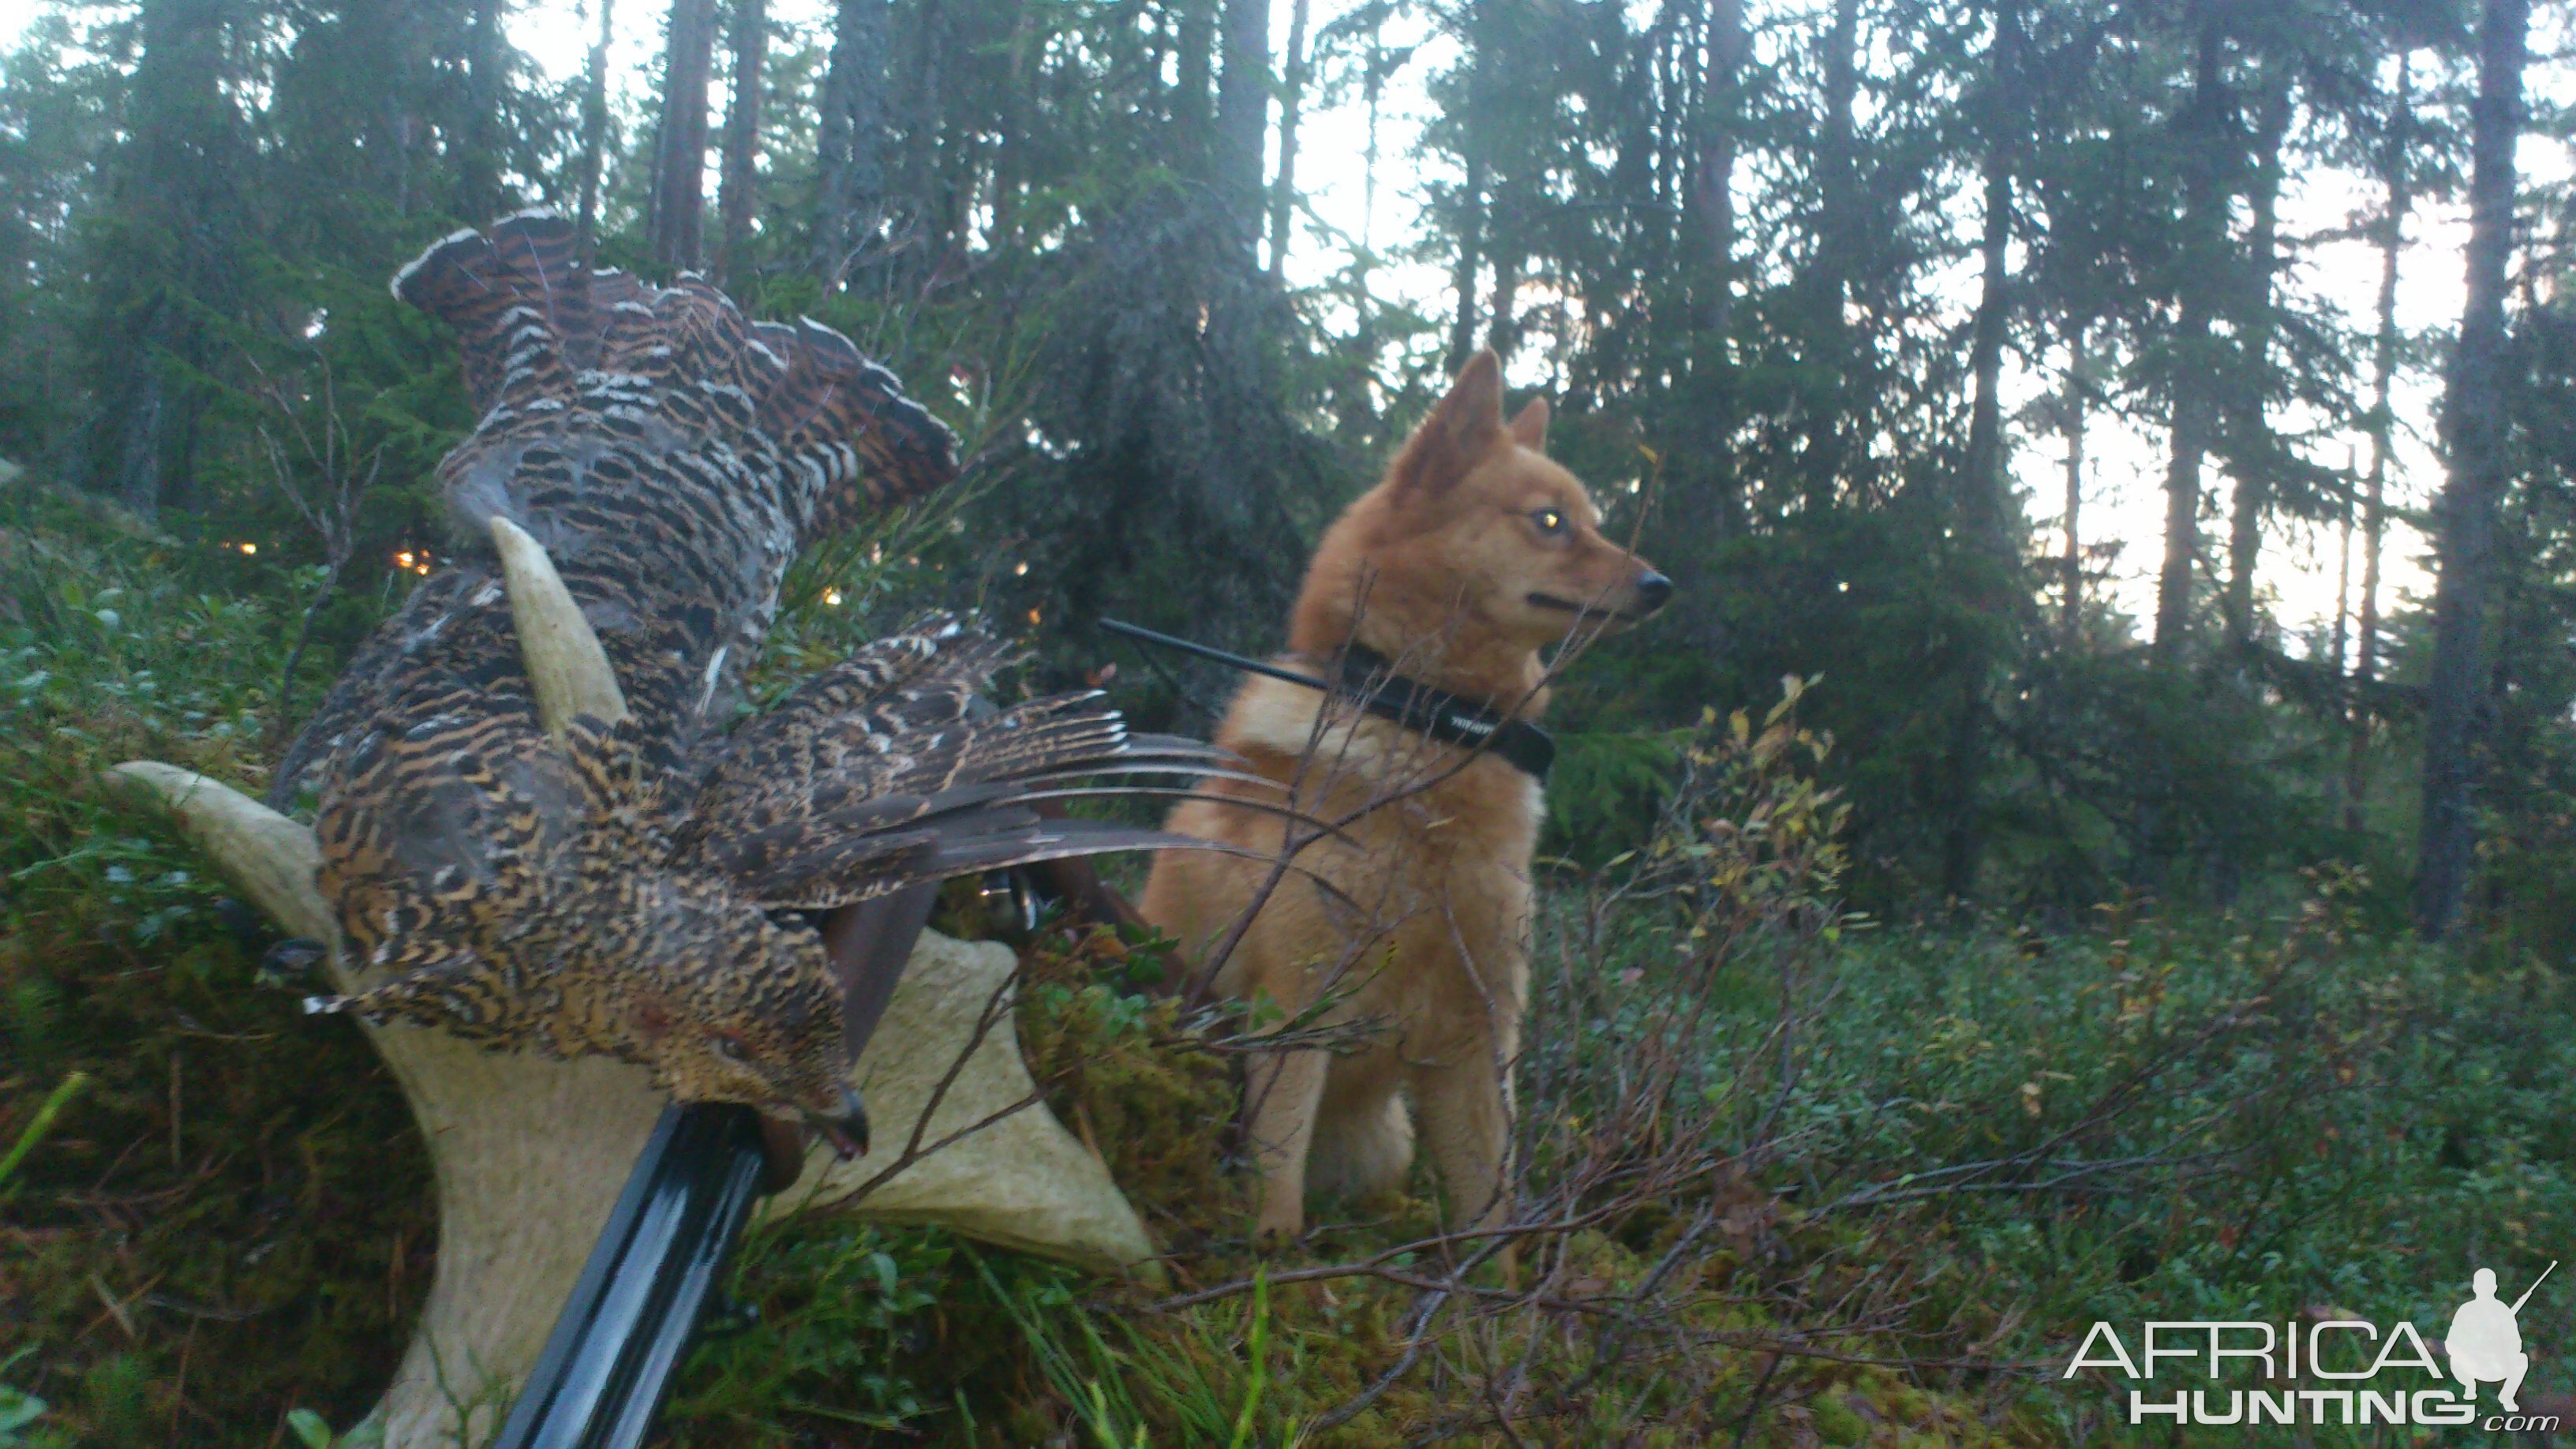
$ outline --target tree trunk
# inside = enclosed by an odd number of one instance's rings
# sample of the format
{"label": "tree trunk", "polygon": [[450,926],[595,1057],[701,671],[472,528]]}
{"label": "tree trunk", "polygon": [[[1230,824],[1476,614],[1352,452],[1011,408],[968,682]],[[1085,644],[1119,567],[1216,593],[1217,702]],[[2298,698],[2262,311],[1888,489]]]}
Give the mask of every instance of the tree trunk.
{"label": "tree trunk", "polygon": [[1742,0],[1711,0],[1707,60],[1701,98],[1701,125],[1690,195],[1692,218],[1696,224],[1695,284],[1692,290],[1692,324],[1702,334],[1723,334],[1730,328],[1736,219],[1732,183],[1738,157],[1733,109],[1739,74],[1747,44]]}
{"label": "tree trunk", "polygon": [[1169,110],[1176,168],[1191,177],[1205,177],[1210,157],[1211,91],[1215,68],[1216,7],[1221,0],[1178,0],[1180,12],[1176,27],[1175,86]]}
{"label": "tree trunk", "polygon": [[1729,445],[1738,419],[1731,348],[1737,221],[1733,182],[1738,160],[1741,72],[1748,47],[1742,0],[1708,0],[1705,61],[1697,96],[1696,133],[1689,138],[1689,174],[1684,184],[1684,273],[1689,289],[1690,347],[1685,432],[1697,456],[1685,461],[1681,481],[1691,485],[1673,497],[1673,522],[1687,531],[1717,538],[1738,537],[1744,530],[1743,484]]}
{"label": "tree trunk", "polygon": [[[2200,468],[2208,446],[2210,427],[2200,389],[2178,385],[2174,403],[2168,466],[2164,486],[2167,497],[2164,533],[2164,551],[2159,575],[2153,652],[2161,664],[2176,660],[2188,628],[2194,564],[2199,548]],[[2185,342],[2205,343],[2209,337],[2207,316],[2186,313],[2180,335]]]}
{"label": "tree trunk", "polygon": [[[2011,306],[2008,255],[2013,216],[2012,135],[2023,109],[2017,106],[2019,0],[2003,0],[1994,7],[1985,121],[1980,301],[1972,324],[1970,433],[1955,505],[1972,559],[1963,600],[1973,612],[1990,619],[2012,607],[2001,590],[2013,567],[2012,548],[2004,533],[2004,466],[2000,389],[2003,353]],[[1962,651],[1948,770],[1943,770],[1942,894],[1962,901],[1972,893],[1981,850],[1976,811],[1986,751],[1987,675],[1993,661],[1989,647],[1973,638]]]}
{"label": "tree trunk", "polygon": [[466,139],[460,166],[458,206],[461,217],[478,224],[490,220],[504,210],[499,184],[504,55],[501,0],[474,0],[468,68]]}
{"label": "tree trunk", "polygon": [[371,179],[397,216],[408,214],[410,199],[410,155],[417,87],[413,79],[432,69],[427,35],[408,13],[392,3],[342,6],[341,13],[365,31],[362,43],[383,77],[395,78],[372,87],[372,93],[358,103],[364,126],[363,142]]}
{"label": "tree trunk", "polygon": [[2061,562],[2061,633],[2064,647],[2072,651],[2081,641],[2083,585],[2080,521],[2087,418],[2086,324],[2079,319],[2068,328],[2069,362],[2063,393],[2063,426],[2067,444],[2065,463],[2064,547]]}
{"label": "tree trunk", "polygon": [[832,53],[822,93],[818,132],[818,184],[813,267],[829,293],[838,290],[855,251],[877,224],[885,193],[884,155],[890,0],[839,0]]}
{"label": "tree trunk", "polygon": [[[2008,258],[2013,202],[2009,151],[2001,138],[1989,137],[1983,159],[1983,213],[1980,246],[1982,269],[1980,299],[1972,324],[1970,363],[1972,390],[1969,436],[1959,501],[1961,515],[1977,548],[1991,552],[2000,548],[2002,464],[2000,377],[2010,308]],[[1999,50],[2008,43],[2001,38],[2002,27],[2018,23],[2017,4],[2007,0],[1996,11]],[[2000,95],[1991,109],[1999,122],[2007,108]],[[2004,62],[2000,54],[1993,61],[1999,70]]]}
{"label": "tree trunk", "polygon": [[2176,284],[2178,316],[2173,348],[2170,449],[2165,485],[2167,497],[2163,556],[2159,575],[2153,653],[2160,665],[2179,661],[2189,627],[2194,572],[2200,545],[2201,468],[2212,438],[2215,402],[2209,382],[2212,345],[2211,290],[2227,265],[2226,211],[2218,155],[2227,100],[2222,69],[2223,41],[2215,24],[2207,24],[2199,37],[2194,96],[2179,120],[2186,137],[2185,256]]}
{"label": "tree trunk", "polygon": [[1366,147],[1363,158],[1363,202],[1359,255],[1354,262],[1363,285],[1373,260],[1374,214],[1378,191],[1381,108],[1385,83],[1390,69],[1383,41],[1383,18],[1372,24],[1369,45],[1369,57],[1364,83],[1366,114]]}
{"label": "tree trunk", "polygon": [[1018,234],[1018,215],[1022,189],[1029,179],[1030,130],[1036,110],[1030,92],[1029,68],[1034,32],[1030,0],[1014,0],[1008,53],[1009,85],[1001,101],[1001,132],[994,162],[992,244],[998,247],[1014,244]]}
{"label": "tree trunk", "polygon": [[[909,50],[898,43],[895,53],[903,57],[898,72],[907,82],[898,93],[903,101],[891,129],[898,140],[898,165],[887,194],[899,209],[908,209],[920,220],[915,231],[925,239],[922,267],[933,275],[949,266],[956,256],[966,210],[954,167],[943,167],[943,160],[952,154],[945,125],[952,17],[944,0],[925,0],[895,11],[912,19]],[[972,136],[961,138],[953,153],[971,157]]]}
{"label": "tree trunk", "polygon": [[[2355,456],[2349,446],[2342,480],[2346,489],[2337,511],[2338,546],[2335,607],[2330,643],[2330,667],[2341,697],[2348,727],[2355,707],[2351,686],[2349,642],[2352,613],[2350,593],[2355,516],[2352,488],[2356,479]],[[2332,793],[2337,813],[2349,830],[2356,815],[2349,777],[2335,780]]]}
{"label": "tree trunk", "polygon": [[731,102],[726,127],[720,189],[720,212],[722,232],[719,277],[725,287],[739,289],[749,277],[750,266],[748,251],[756,199],[761,104],[767,33],[764,0],[735,0]]}
{"label": "tree trunk", "polygon": [[2349,831],[2360,830],[2366,796],[2371,714],[2366,695],[2377,677],[2378,605],[2385,524],[2385,493],[2393,426],[2391,397],[2399,340],[2395,311],[2405,221],[2413,203],[2408,150],[2412,143],[2411,55],[2400,56],[2396,114],[2384,167],[2388,196],[2379,234],[2382,266],[2376,313],[2373,408],[2370,416],[2371,458],[2362,512],[2363,572],[2357,615],[2351,713],[2344,786],[2344,824]]}
{"label": "tree trunk", "polygon": [[1461,369],[1475,348],[1476,322],[1482,311],[1477,294],[1477,281],[1481,271],[1486,170],[1472,138],[1463,143],[1469,147],[1465,182],[1459,194],[1456,249],[1450,286],[1456,301],[1444,371],[1453,376]]}
{"label": "tree trunk", "polygon": [[1467,49],[1464,107],[1472,121],[1459,129],[1463,183],[1458,195],[1454,229],[1457,248],[1452,267],[1451,288],[1455,301],[1444,370],[1453,377],[1465,364],[1476,346],[1477,322],[1485,314],[1476,287],[1484,262],[1488,191],[1491,181],[1481,129],[1471,119],[1482,114],[1486,79],[1492,58],[1487,53],[1489,0],[1470,0],[1462,9],[1461,39]]}
{"label": "tree trunk", "polygon": [[2480,35],[2479,92],[2472,109],[2471,214],[2464,309],[2441,421],[2450,474],[2433,510],[2438,564],[2415,910],[2419,930],[2431,938],[2446,935],[2456,922],[2472,863],[2475,838],[2473,799],[2485,665],[2486,604],[2495,586],[2497,514],[2509,474],[2505,391],[2508,385],[2504,307],[2517,189],[2514,152],[2521,126],[2530,0],[2487,0]]}
{"label": "tree trunk", "polygon": [[146,0],[135,18],[140,46],[121,143],[107,164],[109,227],[99,228],[85,249],[93,278],[83,368],[94,405],[83,448],[100,484],[147,524],[164,504],[183,507],[191,486],[183,445],[202,402],[184,372],[166,368],[163,353],[191,372],[205,364],[206,339],[195,313],[224,308],[235,291],[239,262],[231,247],[242,226],[234,211],[247,178],[234,164],[244,155],[238,114],[225,95],[230,47],[225,7],[214,0]]}
{"label": "tree trunk", "polygon": [[1808,282],[1817,359],[1833,380],[1807,400],[1803,463],[1804,485],[1810,508],[1831,507],[1843,480],[1845,413],[1854,388],[1848,373],[1855,362],[1846,319],[1852,267],[1850,255],[1858,230],[1855,112],[1858,88],[1859,0],[1836,0],[1823,54],[1825,111],[1816,160],[1820,200],[1814,258]]}
{"label": "tree trunk", "polygon": [[[1489,248],[1493,253],[1493,281],[1487,330],[1487,346],[1507,362],[1516,350],[1518,339],[1516,304],[1525,258],[1518,250],[1492,244]],[[1491,211],[1486,225],[1494,243],[1499,243],[1507,233],[1506,218],[1514,214],[1497,205]]]}
{"label": "tree trunk", "polygon": [[709,95],[714,34],[714,0],[673,0],[669,21],[662,117],[656,149],[657,159],[649,231],[654,260],[671,271],[694,271],[700,266],[703,241],[703,194]]}
{"label": "tree trunk", "polygon": [[1224,38],[1213,166],[1216,185],[1246,265],[1255,265],[1262,214],[1262,163],[1270,91],[1269,0],[1224,0],[1223,20]]}
{"label": "tree trunk", "polygon": [[397,216],[408,216],[411,197],[411,159],[415,117],[399,97],[387,100],[387,133],[390,144],[387,162],[390,173],[389,188],[394,211]]}
{"label": "tree trunk", "polygon": [[157,521],[162,492],[162,454],[164,438],[164,387],[157,369],[146,363],[140,369],[140,378],[122,412],[122,429],[116,443],[112,493],[124,508],[148,526]]}
{"label": "tree trunk", "polygon": [[1269,271],[1273,277],[1284,277],[1284,262],[1289,249],[1295,201],[1296,168],[1302,103],[1310,72],[1306,43],[1311,0],[1294,0],[1288,46],[1285,57],[1286,83],[1279,134],[1279,161],[1269,220]]}
{"label": "tree trunk", "polygon": [[2285,73],[2266,91],[2258,121],[2255,181],[2248,248],[2251,273],[2247,294],[2253,311],[2237,325],[2246,366],[2243,379],[2230,388],[2234,415],[2230,430],[2230,456],[2235,482],[2229,546],[2229,573],[2223,611],[2232,643],[2247,646],[2254,636],[2254,586],[2261,545],[2263,517],[2269,506],[2271,473],[2279,453],[2266,418],[2278,259],[2278,202],[2283,179],[2281,154],[2291,114],[2290,79]]}
{"label": "tree trunk", "polygon": [[2330,643],[2331,668],[2339,684],[2345,679],[2350,658],[2349,647],[2351,616],[2350,582],[2354,511],[2348,489],[2354,478],[2350,448],[2343,476],[2347,491],[2337,512],[2338,555],[2336,604]]}
{"label": "tree trunk", "polygon": [[1825,113],[1818,160],[1821,208],[1818,252],[1823,271],[1839,299],[1849,282],[1845,254],[1857,219],[1855,110],[1858,90],[1859,0],[1837,0],[1825,44]]}
{"label": "tree trunk", "polygon": [[582,109],[582,150],[578,173],[577,244],[585,257],[594,252],[600,194],[609,120],[607,101],[607,73],[615,0],[598,0],[600,11],[598,35],[589,56]]}

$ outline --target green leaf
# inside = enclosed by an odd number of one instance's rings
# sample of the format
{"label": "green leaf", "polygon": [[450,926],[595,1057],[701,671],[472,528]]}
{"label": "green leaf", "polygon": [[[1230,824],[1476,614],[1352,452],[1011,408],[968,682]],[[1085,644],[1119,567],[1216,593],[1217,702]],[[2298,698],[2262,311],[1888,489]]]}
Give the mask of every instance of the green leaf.
{"label": "green leaf", "polygon": [[0,1444],[15,1442],[13,1433],[43,1416],[48,1408],[46,1400],[0,1383]]}
{"label": "green leaf", "polygon": [[331,1449],[335,1437],[325,1419],[315,1411],[300,1407],[288,1411],[287,1426],[308,1449]]}
{"label": "green leaf", "polygon": [[5,1183],[21,1162],[48,1133],[62,1110],[91,1080],[86,1073],[74,1071],[52,1090],[5,1156],[0,1156],[0,1183]]}

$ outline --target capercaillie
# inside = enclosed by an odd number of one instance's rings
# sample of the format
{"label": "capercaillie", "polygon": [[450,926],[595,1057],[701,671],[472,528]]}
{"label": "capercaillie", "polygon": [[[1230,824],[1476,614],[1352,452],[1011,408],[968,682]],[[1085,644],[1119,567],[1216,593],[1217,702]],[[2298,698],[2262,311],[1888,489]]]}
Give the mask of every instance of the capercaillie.
{"label": "capercaillie", "polygon": [[830,328],[749,322],[721,292],[692,276],[667,289],[581,265],[569,223],[534,212],[445,238],[396,276],[394,294],[454,326],[479,425],[439,466],[438,481],[461,547],[367,642],[280,766],[269,804],[315,790],[320,889],[364,988],[315,1007],[444,1029],[497,1049],[609,1055],[645,1065],[674,1096],[800,1112],[845,1141],[865,1124],[849,1086],[840,983],[811,915],[938,877],[1108,849],[1182,844],[1151,830],[1041,816],[1033,803],[1072,791],[1076,780],[1214,768],[1205,746],[1130,734],[1095,695],[1061,696],[994,710],[976,695],[1012,653],[968,622],[938,615],[869,646],[737,728],[743,675],[775,618],[783,575],[803,543],[878,509],[921,497],[958,473],[951,434]]}

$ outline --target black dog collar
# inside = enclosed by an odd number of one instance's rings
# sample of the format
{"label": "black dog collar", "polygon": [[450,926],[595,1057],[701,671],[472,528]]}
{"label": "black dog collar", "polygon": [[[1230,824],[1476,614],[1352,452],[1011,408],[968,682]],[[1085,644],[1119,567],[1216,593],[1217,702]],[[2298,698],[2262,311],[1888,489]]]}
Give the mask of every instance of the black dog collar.
{"label": "black dog collar", "polygon": [[[1339,685],[1370,712],[1430,738],[1488,752],[1541,782],[1552,765],[1556,748],[1552,736],[1534,724],[1495,713],[1487,706],[1391,673],[1391,662],[1353,641],[1342,654]],[[1234,653],[1105,617],[1099,622],[1104,630],[1143,643],[1191,654],[1240,669],[1326,692],[1336,687],[1329,682]]]}
{"label": "black dog collar", "polygon": [[1444,742],[1483,749],[1537,780],[1545,780],[1557,750],[1550,733],[1524,720],[1497,714],[1489,707],[1393,673],[1390,661],[1354,641],[1342,655],[1340,678],[1344,688],[1357,695],[1364,708],[1403,727]]}

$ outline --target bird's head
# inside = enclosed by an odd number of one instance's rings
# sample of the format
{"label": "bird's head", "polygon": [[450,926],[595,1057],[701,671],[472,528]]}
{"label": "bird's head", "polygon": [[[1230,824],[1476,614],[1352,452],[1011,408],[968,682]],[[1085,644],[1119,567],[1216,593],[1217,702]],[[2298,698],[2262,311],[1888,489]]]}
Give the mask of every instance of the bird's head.
{"label": "bird's head", "polygon": [[[811,1124],[847,1158],[867,1151],[868,1125],[857,1091],[850,1086],[842,994],[819,933],[801,923],[778,925],[754,908],[738,913],[723,945],[699,959],[673,958],[663,967],[630,973],[638,988],[611,1006],[625,1053],[645,1065],[676,1100],[738,1102]],[[699,942],[719,933],[691,933]]]}
{"label": "bird's head", "polygon": [[529,1046],[555,1056],[608,1055],[643,1066],[674,1100],[739,1103],[814,1127],[846,1157],[867,1151],[868,1126],[851,1075],[842,989],[819,931],[797,918],[776,919],[720,882],[628,863],[612,887],[583,892],[563,921],[538,932],[486,937],[467,950],[345,998],[313,998],[312,1009],[349,1012],[382,1025],[398,1023],[442,1029],[496,1045]]}

